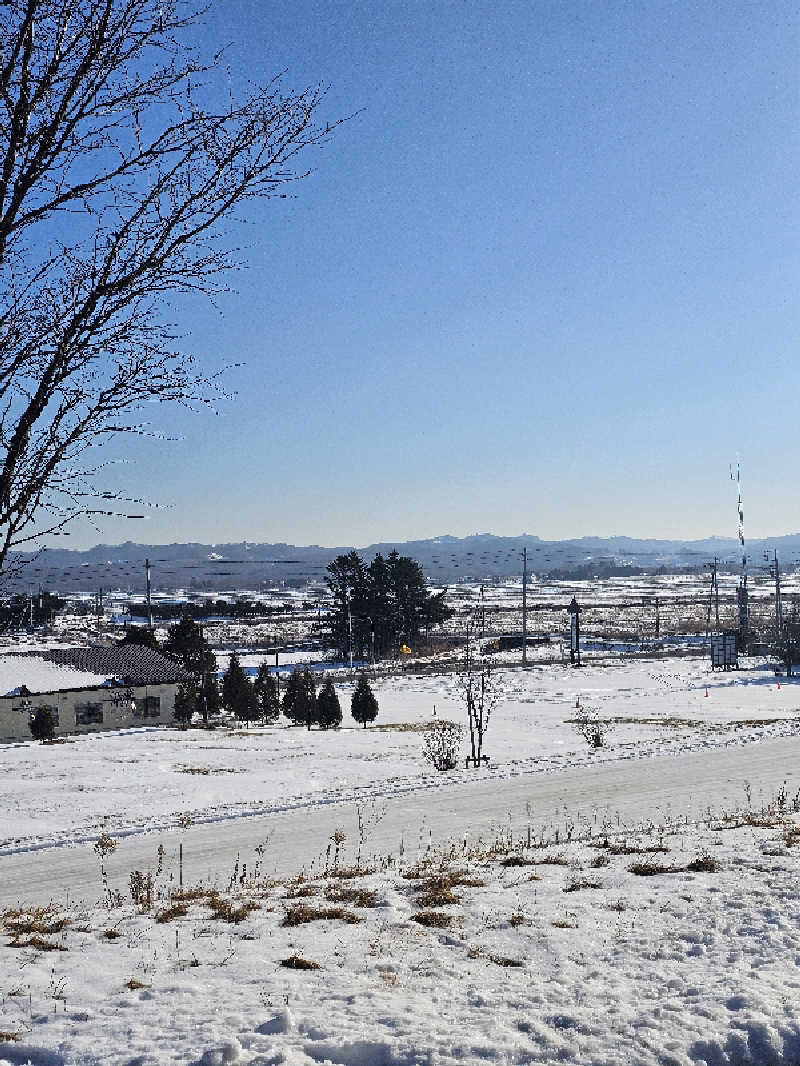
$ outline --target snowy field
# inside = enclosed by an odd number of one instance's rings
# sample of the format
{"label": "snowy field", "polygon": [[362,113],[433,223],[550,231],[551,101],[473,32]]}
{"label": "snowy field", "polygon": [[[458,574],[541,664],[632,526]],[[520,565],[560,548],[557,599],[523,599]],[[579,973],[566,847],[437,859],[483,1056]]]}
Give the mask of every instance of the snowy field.
{"label": "snowy field", "polygon": [[[342,685],[338,690],[345,716],[341,730],[325,732],[287,727],[283,718],[275,727],[215,731],[147,729],[73,737],[65,743],[45,746],[29,743],[0,746],[0,854],[50,843],[92,840],[102,831],[118,833],[173,826],[187,816],[195,820],[306,805],[326,805],[427,787],[432,773],[421,757],[423,725],[433,718],[465,721],[456,674],[424,677],[406,676],[375,682],[380,711],[376,724],[364,731],[349,716],[350,687]],[[494,681],[501,697],[491,720],[484,745],[492,764],[478,774],[499,777],[714,747],[800,732],[800,679],[777,678],[766,661],[737,672],[713,674],[703,659],[677,659],[572,669],[552,666],[497,670]],[[579,702],[606,723],[606,745],[592,753],[573,723]]]}
{"label": "snowy field", "polygon": [[[340,687],[346,728],[329,733],[277,727],[215,732],[160,730],[91,735],[53,746],[26,744],[1,747],[0,895],[4,933],[0,967],[0,1066],[97,1066],[222,1065],[449,1066],[456,1063],[662,1064],[669,1066],[797,1066],[800,1061],[800,769],[800,689],[763,662],[731,674],[713,674],[701,660],[676,659],[571,669],[557,666],[497,670],[499,702],[485,739],[490,768],[435,775],[420,761],[421,726],[434,717],[464,720],[455,676],[403,677],[375,683],[381,715],[366,731],[348,718],[349,690]],[[594,709],[606,730],[606,746],[592,753],[573,724],[577,704]],[[70,858],[83,863],[92,880],[70,884]]]}

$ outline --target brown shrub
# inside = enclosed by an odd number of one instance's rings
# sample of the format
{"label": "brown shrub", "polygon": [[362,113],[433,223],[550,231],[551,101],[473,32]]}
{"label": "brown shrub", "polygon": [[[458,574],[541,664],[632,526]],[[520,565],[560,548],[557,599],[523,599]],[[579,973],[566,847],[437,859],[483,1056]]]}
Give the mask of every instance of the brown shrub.
{"label": "brown shrub", "polygon": [[155,915],[155,922],[159,924],[165,924],[177,918],[186,916],[189,910],[189,902],[177,901]]}
{"label": "brown shrub", "polygon": [[375,908],[378,904],[378,895],[377,891],[369,889],[336,884],[327,886],[325,896],[328,901],[339,903],[347,903],[357,907],[368,908]]}
{"label": "brown shrub", "polygon": [[317,970],[321,969],[320,964],[314,961],[306,959],[299,955],[294,954],[286,959],[280,961],[280,965],[285,968],[300,970]]}

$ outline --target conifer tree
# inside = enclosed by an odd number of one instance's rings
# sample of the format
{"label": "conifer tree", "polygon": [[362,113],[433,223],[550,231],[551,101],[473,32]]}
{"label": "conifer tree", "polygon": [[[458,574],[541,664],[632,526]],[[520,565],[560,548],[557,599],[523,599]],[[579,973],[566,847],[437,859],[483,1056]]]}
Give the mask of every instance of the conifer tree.
{"label": "conifer tree", "polygon": [[302,670],[298,667],[293,670],[288,682],[283,701],[283,714],[295,725],[305,725],[310,730],[311,726],[316,720],[316,689],[313,675],[307,667]]}
{"label": "conifer tree", "polygon": [[365,674],[360,672],[351,700],[351,716],[366,728],[368,723],[374,721],[378,713],[378,703]]}
{"label": "conifer tree", "polygon": [[222,699],[225,709],[237,718],[246,722],[255,721],[260,714],[253,686],[240,664],[237,654],[233,651],[222,685]]}
{"label": "conifer tree", "polygon": [[274,723],[280,715],[280,705],[275,678],[267,664],[263,662],[259,667],[257,676],[254,683],[254,690],[261,718],[264,723]]}
{"label": "conifer tree", "polygon": [[198,702],[197,686],[194,680],[190,678],[182,683],[177,690],[175,696],[173,717],[183,728],[187,728],[197,708]]}
{"label": "conifer tree", "polygon": [[317,706],[316,719],[321,728],[325,729],[332,728],[338,728],[342,720],[342,713],[339,699],[335,691],[333,681],[329,678],[324,683],[317,698]]}

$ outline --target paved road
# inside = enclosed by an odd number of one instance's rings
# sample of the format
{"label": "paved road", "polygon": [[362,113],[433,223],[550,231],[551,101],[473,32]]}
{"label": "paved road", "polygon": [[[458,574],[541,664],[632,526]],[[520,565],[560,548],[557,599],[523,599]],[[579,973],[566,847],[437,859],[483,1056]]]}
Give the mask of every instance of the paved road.
{"label": "paved road", "polygon": [[[557,827],[563,835],[567,824],[601,826],[605,820],[612,827],[680,815],[697,816],[710,806],[716,809],[745,803],[744,780],[750,781],[754,805],[769,797],[784,781],[791,796],[800,788],[800,737],[790,737],[697,752],[627,760],[554,772],[534,772],[510,778],[460,776],[438,788],[401,793],[361,807],[366,820],[365,853],[415,855],[430,842],[494,837],[510,827],[515,836]],[[111,886],[127,896],[130,870],[156,870],[158,845],[164,847],[166,876],[178,877],[178,846],[182,842],[184,884],[212,878],[226,884],[238,859],[251,869],[257,859],[256,848],[263,844],[262,870],[287,874],[322,863],[333,830],[341,826],[347,835],[341,861],[353,861],[358,844],[357,809],[350,803],[237,818],[174,830],[123,838],[106,862]],[[102,894],[98,857],[90,844],[77,844],[0,857],[0,907],[17,903],[38,904],[70,898],[95,902]]]}

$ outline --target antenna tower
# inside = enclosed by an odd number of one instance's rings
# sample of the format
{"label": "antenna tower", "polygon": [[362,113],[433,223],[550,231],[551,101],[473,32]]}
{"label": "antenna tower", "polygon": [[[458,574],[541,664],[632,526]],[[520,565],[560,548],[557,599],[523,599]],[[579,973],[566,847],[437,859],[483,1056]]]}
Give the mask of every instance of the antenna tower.
{"label": "antenna tower", "polygon": [[[741,572],[739,586],[737,590],[739,650],[744,654],[748,653],[750,640],[749,621],[749,611],[747,573],[747,558],[745,546],[743,527],[743,514],[740,469],[738,458],[735,479],[737,485],[738,535],[741,551]],[[731,469],[731,480],[735,478]]]}

